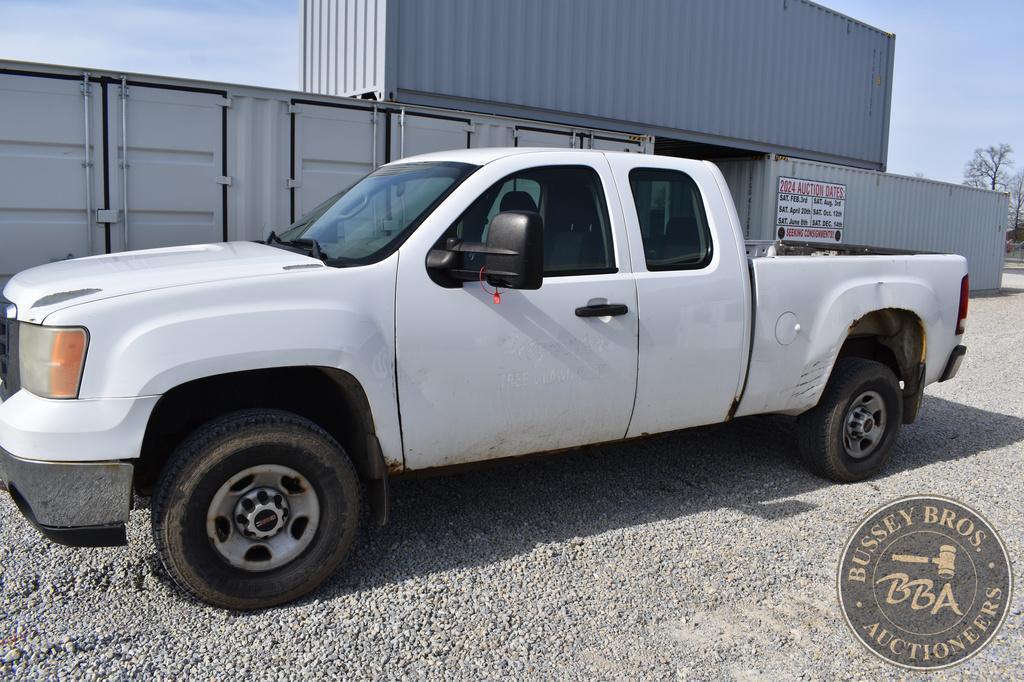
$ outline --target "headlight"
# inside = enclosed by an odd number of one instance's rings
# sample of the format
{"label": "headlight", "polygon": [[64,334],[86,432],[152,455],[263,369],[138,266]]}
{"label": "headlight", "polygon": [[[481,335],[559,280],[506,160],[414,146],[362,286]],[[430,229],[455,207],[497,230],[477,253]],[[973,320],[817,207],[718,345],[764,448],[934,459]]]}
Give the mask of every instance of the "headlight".
{"label": "headlight", "polygon": [[19,326],[19,373],[22,387],[41,397],[60,399],[75,399],[78,395],[88,342],[88,331],[79,327],[52,327],[23,323]]}

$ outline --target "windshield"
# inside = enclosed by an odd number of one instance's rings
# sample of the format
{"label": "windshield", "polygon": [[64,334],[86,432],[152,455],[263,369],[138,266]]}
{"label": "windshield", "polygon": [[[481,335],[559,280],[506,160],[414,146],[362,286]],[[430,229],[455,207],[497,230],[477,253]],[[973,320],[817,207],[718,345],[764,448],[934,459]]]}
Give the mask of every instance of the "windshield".
{"label": "windshield", "polygon": [[382,167],[367,176],[345,192],[324,202],[276,238],[279,243],[315,244],[317,252],[331,265],[348,265],[372,263],[393,253],[429,213],[477,167],[472,165],[452,162],[413,162]]}

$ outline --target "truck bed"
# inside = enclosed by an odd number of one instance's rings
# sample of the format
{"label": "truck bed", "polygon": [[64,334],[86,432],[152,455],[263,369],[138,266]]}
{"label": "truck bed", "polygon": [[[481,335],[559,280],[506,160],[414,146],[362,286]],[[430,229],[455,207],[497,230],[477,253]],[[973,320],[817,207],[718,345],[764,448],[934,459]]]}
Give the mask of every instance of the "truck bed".
{"label": "truck bed", "polygon": [[852,245],[766,242],[746,242],[752,293],[753,331],[747,381],[736,416],[766,412],[798,414],[816,403],[851,327],[868,312],[890,309],[909,311],[919,320],[925,339],[926,384],[937,380],[957,340],[956,336],[960,283],[968,268],[962,256],[919,253]]}

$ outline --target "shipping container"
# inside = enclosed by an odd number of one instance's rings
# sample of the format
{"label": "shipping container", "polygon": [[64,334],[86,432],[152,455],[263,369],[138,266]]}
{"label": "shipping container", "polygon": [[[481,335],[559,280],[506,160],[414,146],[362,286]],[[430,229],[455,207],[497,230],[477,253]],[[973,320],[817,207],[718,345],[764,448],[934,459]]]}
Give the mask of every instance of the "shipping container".
{"label": "shipping container", "polygon": [[1001,281],[1009,200],[1008,194],[931,180],[769,155],[761,158],[717,160],[733,195],[745,238],[751,241],[780,239],[851,244],[963,255],[968,262],[972,292],[999,289]]}
{"label": "shipping container", "polygon": [[[0,63],[0,282],[21,269],[64,258],[142,248],[230,240],[263,239],[384,162],[425,152],[467,147],[544,146],[651,152],[655,144],[646,136],[498,116],[218,83],[15,62]],[[747,239],[755,240],[776,238],[780,177],[843,188],[843,242],[957,253],[968,257],[974,291],[999,287],[1007,197],[993,192],[851,168],[773,156],[718,161],[729,182]]]}
{"label": "shipping container", "polygon": [[724,153],[769,152],[884,171],[886,165],[895,36],[806,0],[302,0],[303,90],[512,116],[653,135],[659,139],[659,152],[699,158]]}
{"label": "shipping container", "polygon": [[348,186],[380,164],[420,153],[466,147],[539,146],[609,149],[636,152],[653,152],[653,140],[641,135],[416,106],[392,105],[338,97],[313,96],[298,92],[70,67],[0,61],[0,258],[0,285],[19,270],[55,260],[134,249],[229,240],[262,239]]}

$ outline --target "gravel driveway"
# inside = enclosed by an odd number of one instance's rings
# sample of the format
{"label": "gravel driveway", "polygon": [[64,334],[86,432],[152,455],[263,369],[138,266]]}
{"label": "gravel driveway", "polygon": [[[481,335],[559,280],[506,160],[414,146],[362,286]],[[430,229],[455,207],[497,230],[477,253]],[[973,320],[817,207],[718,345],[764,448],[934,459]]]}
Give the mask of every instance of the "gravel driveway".
{"label": "gravel driveway", "polygon": [[[853,640],[840,615],[834,586],[836,563],[848,535],[870,508],[907,493],[933,493],[954,497],[978,509],[1000,531],[1019,570],[1024,542],[1024,270],[1008,270],[1002,296],[972,298],[967,340],[970,351],[956,381],[930,387],[919,422],[903,429],[892,465],[876,480],[840,487],[808,475],[797,461],[789,418],[764,417],[638,442],[488,468],[456,476],[396,482],[391,526],[367,532],[348,564],[327,586],[294,605],[252,615],[220,611],[181,598],[155,563],[147,508],[133,511],[127,549],[75,550],[47,543],[21,519],[6,494],[0,503],[0,677],[216,677],[289,678],[330,677],[819,679],[823,678],[905,678],[905,673],[880,662]],[[1021,635],[1024,591],[1018,584],[1010,615],[998,638],[976,657],[946,676],[1024,679],[1024,639]]]}

